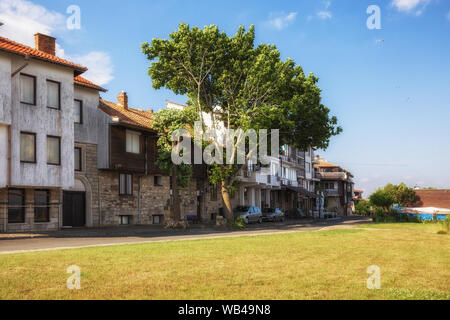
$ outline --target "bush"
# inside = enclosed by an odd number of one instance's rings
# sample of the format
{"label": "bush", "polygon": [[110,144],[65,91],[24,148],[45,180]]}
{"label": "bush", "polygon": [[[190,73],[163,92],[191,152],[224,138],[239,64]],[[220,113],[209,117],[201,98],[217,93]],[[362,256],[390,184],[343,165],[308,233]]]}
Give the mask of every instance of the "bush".
{"label": "bush", "polygon": [[235,217],[234,221],[230,224],[228,225],[235,228],[239,228],[242,229],[247,228],[247,226],[245,222],[245,220],[242,216],[238,216],[236,217]]}
{"label": "bush", "polygon": [[448,215],[446,219],[443,222],[444,228],[446,231],[450,231],[450,215]]}
{"label": "bush", "polygon": [[369,202],[367,201],[361,200],[363,201],[359,201],[355,206],[355,212],[357,215],[364,216],[370,216],[371,214],[371,206]]}

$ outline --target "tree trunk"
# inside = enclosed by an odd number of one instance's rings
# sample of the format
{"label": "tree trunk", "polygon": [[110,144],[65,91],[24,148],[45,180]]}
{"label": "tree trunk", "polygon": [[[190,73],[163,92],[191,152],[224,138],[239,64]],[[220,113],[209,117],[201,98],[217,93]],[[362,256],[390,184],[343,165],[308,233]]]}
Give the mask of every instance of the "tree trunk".
{"label": "tree trunk", "polygon": [[177,165],[173,164],[172,171],[172,182],[173,202],[174,222],[179,222],[181,218],[180,208],[180,204],[178,191],[177,180]]}
{"label": "tree trunk", "polygon": [[224,206],[224,210],[225,218],[230,221],[233,221],[234,219],[232,207],[231,202],[230,194],[225,181],[222,181],[221,184],[221,190],[222,198]]}

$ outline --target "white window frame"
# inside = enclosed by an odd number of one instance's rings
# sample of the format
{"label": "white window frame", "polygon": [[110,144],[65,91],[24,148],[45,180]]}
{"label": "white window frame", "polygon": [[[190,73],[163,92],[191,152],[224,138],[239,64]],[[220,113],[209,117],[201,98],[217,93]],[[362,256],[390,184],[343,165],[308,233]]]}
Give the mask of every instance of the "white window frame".
{"label": "white window frame", "polygon": [[141,133],[135,131],[127,130],[126,131],[126,152],[129,153],[140,154],[140,139]]}

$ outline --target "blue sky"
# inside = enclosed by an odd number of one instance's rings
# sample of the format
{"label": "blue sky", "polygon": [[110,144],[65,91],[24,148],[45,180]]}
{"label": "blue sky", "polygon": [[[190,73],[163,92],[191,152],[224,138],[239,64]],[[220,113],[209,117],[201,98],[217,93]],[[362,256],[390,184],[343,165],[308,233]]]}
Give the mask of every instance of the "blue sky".
{"label": "blue sky", "polygon": [[[166,98],[183,103],[185,99],[165,90],[154,91],[147,73],[148,62],[140,49],[140,44],[153,38],[166,37],[182,22],[197,26],[215,24],[232,36],[239,25],[256,25],[257,43],[271,43],[276,45],[284,58],[292,58],[308,72],[312,72],[319,76],[324,102],[338,118],[344,131],[340,136],[333,138],[328,151],[318,151],[325,159],[342,166],[354,173],[358,187],[369,193],[379,186],[389,182],[404,182],[411,186],[450,188],[450,0],[414,0],[356,1],[352,0],[310,1],[205,1],[201,0],[165,1],[64,1],[44,1],[0,0],[0,20],[6,24],[0,28],[0,35],[30,44],[34,31],[46,32],[56,36],[60,55],[86,64],[92,70],[85,76],[101,84],[110,91],[102,97],[114,101],[118,91],[128,91],[130,105],[139,108],[156,110],[164,106]],[[69,30],[65,29],[66,8],[73,3],[81,8],[81,30]],[[368,5],[377,4],[381,10],[381,30],[369,30],[366,25]]]}

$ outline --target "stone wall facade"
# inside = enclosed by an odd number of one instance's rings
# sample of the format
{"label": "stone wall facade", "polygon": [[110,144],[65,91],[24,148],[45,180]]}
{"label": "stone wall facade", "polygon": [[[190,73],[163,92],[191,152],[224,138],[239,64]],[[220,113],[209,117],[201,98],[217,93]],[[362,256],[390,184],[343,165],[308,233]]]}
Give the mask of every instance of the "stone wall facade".
{"label": "stone wall facade", "polygon": [[91,227],[96,227],[101,226],[99,207],[99,171],[97,167],[97,159],[98,155],[97,150],[97,145],[88,143],[75,143],[75,147],[81,148],[82,160],[81,171],[75,171],[75,176],[76,188],[77,186],[77,179],[83,185],[82,191],[86,191],[86,226]]}
{"label": "stone wall facade", "polygon": [[99,175],[100,193],[100,211],[101,221],[103,226],[119,225],[121,216],[129,216],[129,224],[153,224],[154,220],[153,216],[157,216],[157,219],[160,224],[171,216],[170,193],[170,178],[166,176],[161,176],[161,183],[155,186],[155,179],[153,175],[144,176],[132,174],[133,188],[132,195],[119,195],[119,172],[113,171],[100,171]]}
{"label": "stone wall facade", "polygon": [[25,219],[23,223],[10,223],[8,220],[8,209],[9,205],[8,200],[8,189],[3,187],[0,191],[0,232],[13,232],[52,231],[59,230],[61,218],[61,204],[62,194],[61,189],[57,188],[46,189],[49,193],[49,200],[46,206],[49,211],[49,222],[35,222],[35,190],[43,190],[30,188],[23,189],[25,196],[24,203]]}
{"label": "stone wall facade", "polygon": [[7,189],[5,188],[0,188],[0,232],[6,232],[7,228],[7,217],[8,212],[7,208],[8,196]]}
{"label": "stone wall facade", "polygon": [[[159,183],[155,184],[155,175],[150,175],[146,176],[134,174],[132,178],[133,182],[133,195],[119,195],[119,172],[100,170],[99,175],[100,197],[100,214],[102,226],[110,226],[119,225],[121,216],[129,216],[129,224],[140,224],[145,225],[156,224],[161,224],[166,220],[173,217],[172,198],[171,185],[169,176],[160,176]],[[219,193],[216,198],[212,196],[212,187],[208,187],[208,191],[205,193],[203,188],[204,182],[193,179],[189,183],[187,187],[179,191],[181,207],[181,219],[185,221],[189,217],[199,217],[202,223],[215,222],[215,217],[222,213],[222,201]]]}

